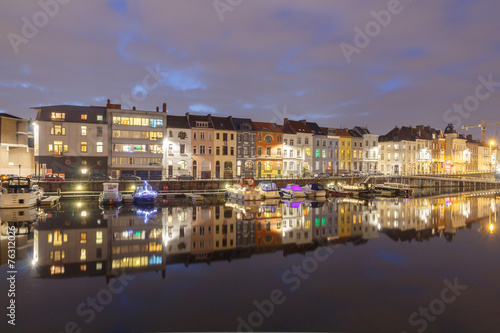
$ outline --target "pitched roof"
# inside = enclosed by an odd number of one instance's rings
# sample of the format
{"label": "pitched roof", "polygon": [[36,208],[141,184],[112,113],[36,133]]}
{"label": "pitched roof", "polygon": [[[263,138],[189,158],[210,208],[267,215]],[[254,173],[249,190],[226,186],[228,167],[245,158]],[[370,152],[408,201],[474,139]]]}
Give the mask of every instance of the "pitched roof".
{"label": "pitched roof", "polygon": [[[82,122],[82,118],[80,117],[84,114],[88,116],[85,122],[90,123],[101,123],[105,121],[106,117],[106,107],[92,106],[61,105],[56,105],[52,106],[48,106],[32,107],[31,109],[39,111],[37,115],[37,121],[52,121],[51,114],[52,112],[65,113],[64,122]],[[103,117],[103,121],[97,121],[97,116],[100,115]]]}
{"label": "pitched roof", "polygon": [[[233,125],[236,130],[240,130],[255,131],[255,128],[253,123],[251,119],[249,118],[236,118],[232,117],[232,121]],[[245,125],[247,125],[251,128],[250,129],[246,129],[240,127]]]}
{"label": "pitched roof", "polygon": [[397,127],[396,127],[385,135],[379,137],[379,142],[392,141],[414,141],[419,138],[418,132],[415,128],[403,126],[401,128]]}
{"label": "pitched roof", "polygon": [[193,128],[197,128],[196,125],[196,123],[197,121],[202,122],[206,122],[208,123],[208,127],[206,128],[213,128],[213,125],[208,115],[192,115],[188,113],[186,113],[186,117],[188,118],[188,122],[192,129]]}
{"label": "pitched roof", "polygon": [[1,112],[0,113],[0,117],[4,117],[8,118],[19,119],[19,120],[24,119],[7,113]]}
{"label": "pitched roof", "polygon": [[210,116],[209,114],[209,118],[211,118],[212,123],[215,129],[218,130],[235,130],[234,126],[230,118],[231,117],[220,117]]}
{"label": "pitched roof", "polygon": [[352,130],[356,131],[360,136],[362,136],[366,134],[371,134],[367,127],[355,126]]}
{"label": "pitched roof", "polygon": [[262,122],[253,122],[253,123],[255,127],[256,131],[266,132],[270,132],[283,133],[283,132],[280,126],[274,123]]}
{"label": "pitched roof", "polygon": [[312,133],[308,126],[307,125],[306,120],[295,121],[293,120],[288,120],[286,117],[284,120],[284,124],[283,126],[285,127],[288,134],[303,133]]}
{"label": "pitched roof", "polygon": [[321,129],[318,125],[317,123],[313,122],[306,122],[306,125],[309,129],[314,135],[319,135],[323,136],[325,135]]}
{"label": "pitched roof", "polygon": [[347,129],[333,128],[335,129],[333,129],[336,135],[346,137],[351,137],[351,135],[348,131]]}
{"label": "pitched roof", "polygon": [[353,137],[358,138],[362,138],[362,134],[361,136],[357,131],[353,130],[347,130],[349,134]]}
{"label": "pitched roof", "polygon": [[172,128],[179,128],[190,129],[190,126],[186,116],[181,116],[167,115],[167,127]]}

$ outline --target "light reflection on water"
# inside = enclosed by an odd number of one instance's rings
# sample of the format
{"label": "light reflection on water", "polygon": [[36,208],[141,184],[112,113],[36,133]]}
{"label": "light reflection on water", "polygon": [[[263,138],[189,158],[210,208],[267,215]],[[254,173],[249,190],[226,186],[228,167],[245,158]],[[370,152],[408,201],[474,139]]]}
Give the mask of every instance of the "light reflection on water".
{"label": "light reflection on water", "polygon": [[[498,224],[500,202],[493,194],[448,195],[410,199],[381,199],[366,201],[344,198],[315,201],[293,202],[268,201],[256,203],[229,203],[194,206],[188,203],[164,204],[154,207],[124,207],[103,210],[94,202],[64,202],[59,209],[12,211],[0,211],[3,228],[6,221],[29,222],[37,220],[29,236],[18,236],[19,283],[25,287],[18,297],[21,323],[19,327],[25,330],[62,331],[69,320],[75,321],[83,331],[197,331],[202,330],[233,331],[237,329],[237,317],[247,318],[255,309],[254,300],[263,302],[276,287],[286,292],[287,301],[256,330],[285,331],[417,331],[407,323],[410,314],[439,296],[445,277],[451,281],[456,277],[470,287],[427,331],[465,330],[494,331],[499,325],[496,307],[500,290],[495,280],[499,273]],[[86,316],[75,315],[80,303],[107,288],[119,275],[135,277],[91,323],[85,323]],[[311,256],[320,246],[328,246],[334,253],[291,293],[281,276]],[[482,318],[480,322],[467,314],[472,309]]]}

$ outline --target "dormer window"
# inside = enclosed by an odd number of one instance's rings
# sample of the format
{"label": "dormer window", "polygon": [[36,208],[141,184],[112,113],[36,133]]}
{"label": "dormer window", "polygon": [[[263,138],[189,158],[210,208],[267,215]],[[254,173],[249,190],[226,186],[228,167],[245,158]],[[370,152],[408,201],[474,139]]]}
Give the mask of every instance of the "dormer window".
{"label": "dormer window", "polygon": [[81,114],[81,119],[82,121],[86,121],[87,119],[87,114]]}
{"label": "dormer window", "polygon": [[58,120],[60,121],[65,120],[65,113],[53,112],[51,112],[51,120],[55,120],[58,121]]}
{"label": "dormer window", "polygon": [[208,122],[206,122],[196,121],[195,126],[197,127],[208,128],[209,126],[208,127]]}

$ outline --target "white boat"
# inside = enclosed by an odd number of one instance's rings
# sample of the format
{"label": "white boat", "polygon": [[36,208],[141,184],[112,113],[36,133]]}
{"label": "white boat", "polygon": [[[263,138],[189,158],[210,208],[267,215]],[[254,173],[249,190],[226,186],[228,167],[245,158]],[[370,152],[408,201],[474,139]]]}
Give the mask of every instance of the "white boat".
{"label": "white boat", "polygon": [[274,182],[264,181],[258,184],[257,188],[261,194],[262,199],[273,199],[280,198],[280,193],[278,188]]}
{"label": "white boat", "polygon": [[255,184],[255,180],[252,178],[243,178],[239,184],[235,184],[227,187],[226,190],[226,195],[231,198],[238,200],[247,201],[256,201],[261,200],[262,195],[260,191],[256,188]]}
{"label": "white boat", "polygon": [[385,183],[383,184],[375,185],[375,189],[376,193],[382,196],[408,196],[412,195],[413,191],[409,185],[400,183]]}
{"label": "white boat", "polygon": [[302,188],[302,189],[305,193],[307,197],[326,197],[326,191],[322,184],[316,183],[310,183],[303,187]]}
{"label": "white boat", "polygon": [[119,191],[119,184],[117,183],[103,183],[103,190],[100,194],[99,199],[99,203],[102,205],[110,205],[121,204],[122,202],[122,195]]}
{"label": "white boat", "polygon": [[301,185],[294,184],[290,184],[281,190],[282,199],[283,198],[305,198],[306,196],[305,192],[304,192],[300,186]]}
{"label": "white boat", "polygon": [[151,185],[146,181],[145,180],[143,184],[138,184],[133,194],[133,203],[138,205],[145,204],[143,205],[148,205],[155,204],[157,195],[157,191],[154,191]]}
{"label": "white boat", "polygon": [[24,177],[14,177],[1,182],[0,204],[0,208],[24,208],[29,207],[36,206],[37,202],[37,193],[32,189],[31,184],[31,179]]}

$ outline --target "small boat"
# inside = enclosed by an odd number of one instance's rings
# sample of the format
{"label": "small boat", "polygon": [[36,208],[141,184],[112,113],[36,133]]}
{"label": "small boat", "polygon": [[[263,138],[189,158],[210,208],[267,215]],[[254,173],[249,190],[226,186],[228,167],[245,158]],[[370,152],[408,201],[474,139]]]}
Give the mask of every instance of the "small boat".
{"label": "small boat", "polygon": [[121,204],[122,202],[122,195],[119,191],[119,184],[117,183],[103,183],[103,190],[100,194],[99,199],[99,203],[102,205],[112,205]]}
{"label": "small boat", "polygon": [[157,192],[153,190],[152,186],[147,182],[146,181],[142,184],[138,184],[133,194],[133,203],[136,204],[154,204],[156,200],[157,194]]}
{"label": "small boat", "polygon": [[356,183],[352,185],[340,184],[339,183],[339,188],[343,191],[345,191],[350,192],[353,197],[364,198],[371,198],[375,196],[375,190],[367,185],[368,184],[360,183]]}
{"label": "small boat", "polygon": [[230,186],[227,186],[226,191],[226,196],[237,200],[248,201],[254,201],[261,200],[262,195],[260,191],[256,187],[254,178],[243,178],[239,184],[235,184]]}
{"label": "small boat", "polygon": [[1,185],[0,202],[0,208],[24,208],[29,207],[36,206],[37,202],[37,195],[36,191],[32,189],[31,182],[30,178],[24,177],[15,177],[2,181]]}
{"label": "small boat", "polygon": [[381,184],[375,185],[375,190],[376,194],[383,196],[400,196],[404,197],[411,196],[413,192],[409,185],[400,183],[383,183],[385,184]]}
{"label": "small boat", "polygon": [[349,197],[351,196],[351,192],[345,190],[338,185],[329,185],[327,189],[329,198],[330,197]]}
{"label": "small boat", "polygon": [[304,192],[300,186],[301,185],[293,184],[289,184],[280,191],[282,198],[305,198],[306,196],[305,192]]}
{"label": "small boat", "polygon": [[278,188],[274,182],[264,181],[265,182],[260,182],[257,187],[258,190],[261,194],[262,199],[271,199],[280,198],[280,193]]}
{"label": "small boat", "polygon": [[303,187],[302,188],[302,189],[308,197],[326,197],[326,191],[323,185],[322,185],[318,183],[310,183]]}

